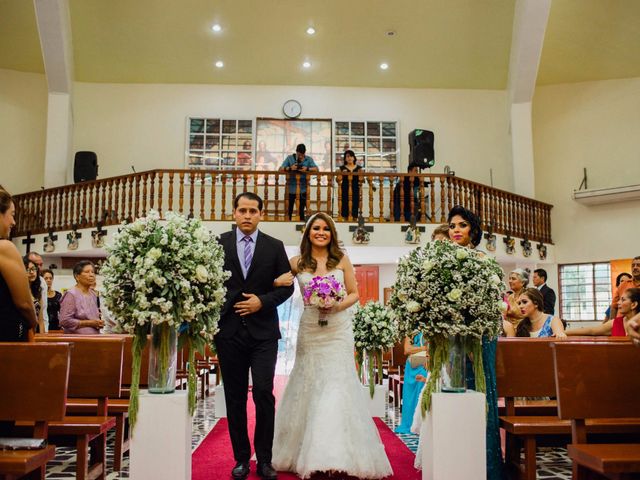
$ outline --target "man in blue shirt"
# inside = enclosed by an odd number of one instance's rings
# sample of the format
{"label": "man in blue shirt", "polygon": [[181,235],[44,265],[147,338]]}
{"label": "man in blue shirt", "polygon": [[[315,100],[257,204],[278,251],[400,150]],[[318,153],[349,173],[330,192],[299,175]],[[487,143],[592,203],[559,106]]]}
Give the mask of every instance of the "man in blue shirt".
{"label": "man in blue shirt", "polygon": [[[317,172],[318,168],[313,159],[306,155],[306,147],[303,143],[296,146],[296,153],[288,156],[279,169],[280,172],[289,172],[288,187],[288,199],[289,203],[288,210],[288,217],[291,221],[295,201],[299,200],[298,209],[301,222],[305,219],[304,215],[305,211],[307,195],[307,177],[306,172]],[[300,194],[298,199],[296,199],[296,194],[298,177],[300,181],[299,190]]]}

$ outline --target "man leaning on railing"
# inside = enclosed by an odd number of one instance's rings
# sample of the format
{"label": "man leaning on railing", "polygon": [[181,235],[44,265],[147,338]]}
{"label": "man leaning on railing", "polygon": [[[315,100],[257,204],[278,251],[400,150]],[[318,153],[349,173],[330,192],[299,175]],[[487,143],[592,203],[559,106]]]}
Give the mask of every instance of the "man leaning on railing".
{"label": "man leaning on railing", "polygon": [[[288,217],[291,221],[294,205],[298,200],[298,210],[301,221],[304,221],[304,217],[307,195],[307,177],[306,172],[317,172],[318,168],[314,161],[310,156],[306,156],[306,146],[303,144],[298,144],[296,148],[296,153],[288,156],[278,170],[282,172],[289,172],[288,187]],[[296,197],[297,183],[298,177],[300,178],[299,195],[298,199]]]}

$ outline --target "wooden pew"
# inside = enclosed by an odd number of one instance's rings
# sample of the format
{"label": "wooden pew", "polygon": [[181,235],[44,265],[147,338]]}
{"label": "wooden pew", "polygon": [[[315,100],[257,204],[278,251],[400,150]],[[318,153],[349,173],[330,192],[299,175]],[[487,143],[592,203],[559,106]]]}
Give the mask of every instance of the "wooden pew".
{"label": "wooden pew", "polygon": [[[505,458],[508,469],[517,471],[525,480],[536,480],[536,452],[538,441],[543,437],[546,441],[568,439],[571,433],[570,421],[560,419],[554,411],[554,404],[550,402],[547,406],[517,406],[515,397],[555,397],[556,391],[553,357],[550,345],[557,341],[552,338],[500,338],[498,344],[496,363],[496,372],[498,396],[505,398],[505,415],[500,415],[500,427],[506,431],[506,447]],[[629,433],[637,430],[640,423],[617,422],[613,420],[588,422],[589,432],[598,433]],[[571,343],[595,342],[594,337],[576,337],[562,342]],[[611,337],[600,337],[597,341],[611,341]],[[519,461],[521,448],[524,453],[524,462]],[[628,342],[624,338],[613,342]]]}
{"label": "wooden pew", "polygon": [[[130,441],[127,421],[129,404],[129,391],[132,380],[132,371],[133,359],[132,350],[133,336],[113,334],[106,335],[102,334],[99,338],[105,338],[110,337],[124,339],[121,391],[120,398],[109,398],[108,409],[108,415],[116,418],[116,428],[113,463],[114,471],[121,471],[124,453],[128,451]],[[67,415],[91,415],[97,409],[97,399],[73,398],[67,400]],[[145,388],[148,380],[149,356],[149,341],[141,353],[140,382],[140,388]],[[76,335],[70,335],[71,339],[79,337]],[[94,335],[85,337],[92,338],[97,337]]]}
{"label": "wooden pew", "polygon": [[638,422],[640,415],[638,407],[640,399],[640,350],[629,343],[572,343],[565,344],[557,343],[552,346],[559,414],[561,419],[571,421],[572,442],[568,447],[568,453],[573,462],[573,478],[577,480],[585,478],[592,478],[592,471],[611,479],[640,478],[640,443],[620,443],[608,444],[588,443],[588,419],[599,419],[614,418],[621,422]]}
{"label": "wooden pew", "polygon": [[[0,343],[0,383],[5,391],[0,397],[0,421],[22,421],[34,423],[33,438],[47,439],[49,422],[62,420],[65,413],[65,404],[67,393],[71,348],[69,344],[57,344],[39,345],[31,343],[8,343]],[[48,444],[45,448],[37,450],[0,450],[0,477],[10,480],[23,477],[45,479],[46,463],[55,457],[55,447]]]}
{"label": "wooden pew", "polygon": [[[68,398],[95,399],[95,406],[88,416],[66,415],[62,421],[50,423],[49,435],[55,437],[74,437],[77,453],[76,477],[80,480],[106,477],[106,433],[116,426],[116,418],[108,415],[108,406],[109,398],[118,398],[120,393],[124,339],[111,336],[93,336],[67,335],[60,337],[46,335],[36,337],[36,343],[44,343],[54,341],[67,341],[73,344],[69,381]],[[90,456],[86,451],[91,446]]]}

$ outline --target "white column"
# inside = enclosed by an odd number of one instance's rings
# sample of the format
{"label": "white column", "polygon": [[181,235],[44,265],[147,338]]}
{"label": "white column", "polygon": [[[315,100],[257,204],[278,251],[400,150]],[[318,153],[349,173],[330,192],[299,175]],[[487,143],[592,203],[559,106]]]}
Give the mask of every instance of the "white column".
{"label": "white column", "polygon": [[486,480],[486,418],[485,395],[474,391],[468,391],[464,393],[434,393],[432,397],[432,408],[423,422],[420,437],[422,460],[422,480]]}
{"label": "white column", "polygon": [[60,186],[73,182],[73,161],[72,156],[73,119],[71,101],[71,95],[67,93],[54,93],[48,94],[47,130],[45,156],[45,162],[44,183],[46,188]]}
{"label": "white column", "polygon": [[511,105],[511,129],[512,147],[513,177],[514,192],[528,197],[535,197],[535,179],[533,146],[532,129],[531,106],[530,102],[524,103],[516,103]]}
{"label": "white column", "polygon": [[191,480],[191,418],[188,412],[188,391],[177,391],[171,394],[151,394],[144,390],[139,394],[139,412],[130,445],[130,478],[137,480]]}

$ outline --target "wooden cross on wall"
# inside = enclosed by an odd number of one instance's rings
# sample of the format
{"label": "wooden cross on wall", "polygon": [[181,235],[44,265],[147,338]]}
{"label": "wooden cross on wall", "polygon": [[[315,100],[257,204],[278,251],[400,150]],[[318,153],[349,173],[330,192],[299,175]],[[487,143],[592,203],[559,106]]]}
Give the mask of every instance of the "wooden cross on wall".
{"label": "wooden cross on wall", "polygon": [[27,234],[26,238],[22,240],[22,244],[27,246],[26,247],[26,254],[30,253],[31,244],[33,244],[37,241],[31,236],[31,232],[27,232]]}

